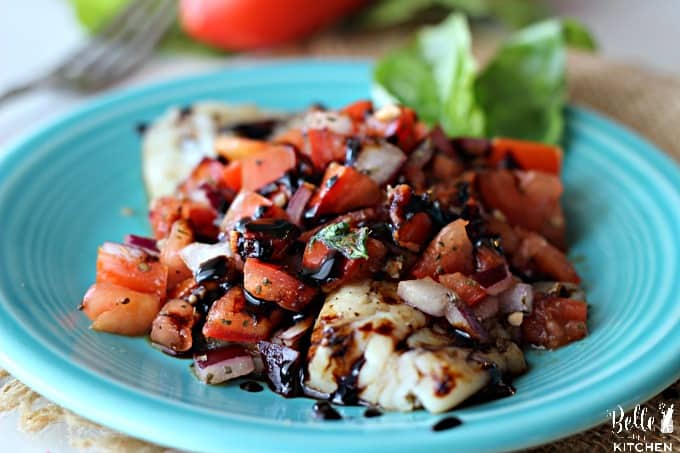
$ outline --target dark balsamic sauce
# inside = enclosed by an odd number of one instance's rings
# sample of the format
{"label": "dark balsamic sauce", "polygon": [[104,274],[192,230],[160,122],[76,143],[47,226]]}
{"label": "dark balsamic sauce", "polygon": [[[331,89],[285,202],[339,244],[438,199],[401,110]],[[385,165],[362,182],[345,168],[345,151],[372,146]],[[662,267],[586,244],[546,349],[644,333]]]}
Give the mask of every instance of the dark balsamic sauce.
{"label": "dark balsamic sauce", "polygon": [[135,129],[138,135],[142,136],[145,134],[149,127],[148,123],[144,122],[141,122],[136,125]]}
{"label": "dark balsamic sauce", "polygon": [[264,388],[260,383],[253,381],[247,381],[242,383],[241,383],[239,387],[243,390],[248,392],[255,393],[260,392],[264,390]]}
{"label": "dark balsamic sauce", "polygon": [[366,360],[362,355],[352,366],[349,374],[341,377],[337,379],[338,383],[338,387],[330,399],[336,404],[351,405],[355,405],[359,404],[359,393],[360,391],[358,382],[360,371]]}
{"label": "dark balsamic sauce", "polygon": [[439,421],[432,426],[432,430],[436,432],[444,431],[450,429],[460,426],[463,422],[460,418],[453,416],[448,417],[444,418]]}
{"label": "dark balsamic sauce", "polygon": [[195,276],[195,280],[199,284],[209,280],[219,280],[227,276],[229,270],[226,257],[222,256],[218,256],[201,264],[199,269]]}
{"label": "dark balsamic sauce", "polygon": [[328,402],[326,401],[317,401],[313,407],[313,414],[315,418],[323,420],[340,420],[344,417]]}
{"label": "dark balsamic sauce", "polygon": [[383,415],[383,412],[378,409],[373,407],[368,407],[364,412],[364,417],[368,418],[372,418],[379,417]]}
{"label": "dark balsamic sauce", "polygon": [[241,123],[221,129],[225,132],[230,131],[241,137],[252,139],[262,140],[267,138],[272,134],[273,130],[278,123],[278,120],[272,119],[267,119],[265,120],[243,123]]}

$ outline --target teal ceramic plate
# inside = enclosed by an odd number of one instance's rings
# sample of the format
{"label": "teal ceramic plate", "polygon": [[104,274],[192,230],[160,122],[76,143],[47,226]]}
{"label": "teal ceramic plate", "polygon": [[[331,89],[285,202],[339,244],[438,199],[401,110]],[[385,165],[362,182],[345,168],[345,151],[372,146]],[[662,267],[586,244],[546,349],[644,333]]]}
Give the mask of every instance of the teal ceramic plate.
{"label": "teal ceramic plate", "polygon": [[[516,381],[516,396],[454,411],[464,422],[455,429],[435,433],[430,428],[440,417],[422,411],[365,419],[360,408],[342,408],[343,422],[323,422],[312,419],[311,399],[284,399],[270,392],[246,393],[234,385],[211,387],[202,385],[190,374],[187,362],[164,356],[142,339],[131,339],[90,332],[86,318],[75,309],[84,291],[94,279],[96,248],[104,240],[119,240],[128,232],[146,233],[145,200],[140,177],[139,141],[133,126],[152,119],[170,106],[205,99],[256,103],[269,108],[300,109],[317,100],[335,107],[369,95],[370,67],[367,63],[291,61],[247,67],[138,89],[103,98],[19,142],[2,152],[0,169],[0,365],[50,399],[86,417],[129,434],[166,445],[189,450],[243,452],[405,452],[420,449],[427,452],[508,450],[539,444],[580,431],[606,420],[606,411],[619,404],[627,408],[653,395],[680,376],[680,292],[678,240],[680,233],[680,173],[676,165],[648,143],[602,117],[578,108],[568,108],[564,197],[573,256],[584,279],[591,307],[590,337],[556,352],[531,352],[528,357],[532,370]],[[135,216],[121,215],[122,207],[133,207]]]}

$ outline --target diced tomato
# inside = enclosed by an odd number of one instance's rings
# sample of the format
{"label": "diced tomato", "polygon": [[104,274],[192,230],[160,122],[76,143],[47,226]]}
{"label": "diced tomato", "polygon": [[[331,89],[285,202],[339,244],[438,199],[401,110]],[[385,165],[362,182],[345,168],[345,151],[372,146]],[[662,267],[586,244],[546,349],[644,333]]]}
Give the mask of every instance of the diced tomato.
{"label": "diced tomato", "polygon": [[94,330],[129,336],[145,335],[150,329],[153,321],[160,308],[161,304],[157,295],[132,290],[125,287],[107,282],[98,282],[90,287],[84,297],[81,307],[88,318],[93,321],[92,326]]}
{"label": "diced tomato", "polygon": [[319,270],[324,263],[336,253],[336,252],[328,247],[321,241],[317,240],[308,242],[303,253],[302,264],[303,269],[307,272],[315,272]]}
{"label": "diced tomato", "polygon": [[182,202],[176,198],[171,196],[166,196],[155,199],[150,209],[149,218],[154,236],[157,239],[162,239],[168,236],[172,226],[175,221],[181,218],[181,214]]}
{"label": "diced tomato", "polygon": [[561,170],[563,155],[562,149],[557,146],[534,142],[505,138],[496,138],[492,140],[491,153],[488,159],[491,166],[496,166],[508,157],[518,164],[522,170],[535,170],[559,175]]}
{"label": "diced tomato", "polygon": [[439,280],[441,284],[454,291],[462,301],[464,301],[467,305],[472,306],[478,303],[485,298],[487,294],[483,287],[475,280],[458,272],[451,274],[447,274],[439,276]]}
{"label": "diced tomato", "polygon": [[587,303],[580,301],[537,294],[534,300],[532,313],[523,320],[522,327],[522,333],[525,342],[538,346],[550,348],[557,348],[587,336]]}
{"label": "diced tomato", "polygon": [[273,145],[266,149],[242,159],[242,176],[241,187],[245,190],[256,190],[266,185],[279,179],[287,172],[295,168],[297,159],[294,151],[291,147],[282,145]]}
{"label": "diced tomato", "polygon": [[379,186],[368,176],[350,167],[332,163],[327,168],[322,183],[309,204],[312,211],[316,217],[331,214],[339,214],[360,208],[373,206],[381,200],[381,192]]}
{"label": "diced tomato", "polygon": [[215,141],[215,149],[217,154],[227,159],[229,162],[243,159],[256,153],[265,150],[271,146],[268,142],[233,136],[219,136]]}
{"label": "diced tomato", "polygon": [[524,232],[522,240],[517,251],[513,257],[513,263],[515,267],[522,270],[526,273],[537,273],[541,275],[546,276],[553,280],[566,282],[579,283],[581,279],[573,266],[564,253],[549,243],[541,236],[532,232]]}
{"label": "diced tomato", "polygon": [[269,316],[263,316],[250,313],[247,309],[245,296],[241,287],[235,286],[227,291],[225,295],[213,303],[208,313],[202,332],[205,337],[226,341],[250,343],[268,339],[280,318],[280,313],[276,310],[271,312]]}
{"label": "diced tomato", "polygon": [[222,186],[226,188],[230,189],[236,192],[240,191],[241,187],[242,175],[242,166],[240,161],[236,160],[231,162],[224,167],[222,174]]}
{"label": "diced tomato", "polygon": [[307,146],[304,146],[302,150],[304,154],[308,155],[313,165],[318,171],[322,171],[332,162],[344,162],[346,155],[346,137],[333,131],[326,129],[309,129],[306,133]]}
{"label": "diced tomato", "polygon": [[216,210],[210,206],[202,203],[194,202],[186,199],[182,204],[181,217],[188,220],[196,234],[205,238],[216,239],[219,232],[219,227],[215,224],[218,214]]}
{"label": "diced tomato", "polygon": [[386,246],[379,240],[372,238],[368,238],[366,242],[366,249],[368,258],[351,259],[343,258],[345,260],[340,267],[340,276],[329,284],[324,285],[324,290],[328,291],[350,282],[368,278],[374,273],[380,270],[387,252]]}
{"label": "diced tomato", "polygon": [[521,226],[541,234],[560,249],[564,249],[565,239],[565,223],[560,201],[562,190],[562,184],[558,177],[547,173],[531,171],[527,172],[503,170],[489,170],[479,173],[476,180],[483,203],[491,209],[497,209],[507,218],[508,224]]}
{"label": "diced tomato", "polygon": [[263,262],[254,258],[247,258],[244,267],[244,288],[256,298],[276,303],[284,309],[299,312],[317,295],[317,290],[306,285],[301,281],[288,273],[281,267],[273,264]]}
{"label": "diced tomato", "polygon": [[107,242],[99,248],[97,260],[97,272],[96,283],[105,282],[121,286],[136,291],[155,294],[161,301],[165,299],[167,282],[167,267],[159,261],[155,261],[140,249],[130,246]]}
{"label": "diced tomato", "polygon": [[167,299],[185,299],[189,297],[192,293],[192,292],[198,288],[198,285],[193,277],[190,277],[176,284],[172,290],[168,290]]}
{"label": "diced tomato", "polygon": [[419,251],[427,242],[431,237],[433,225],[429,215],[423,212],[420,212],[404,222],[393,232],[393,236],[396,243],[400,246],[415,252]]}
{"label": "diced tomato", "polygon": [[439,153],[434,155],[432,162],[432,172],[434,177],[439,180],[445,181],[449,181],[463,173],[465,167],[463,162],[461,159],[449,156]]}
{"label": "diced tomato", "polygon": [[459,272],[467,275],[474,271],[473,247],[467,235],[466,229],[467,221],[459,219],[445,226],[429,244],[421,257],[412,270],[412,275],[417,278],[433,277],[443,274]]}
{"label": "diced tomato", "polygon": [[244,190],[240,192],[231,204],[223,220],[220,228],[222,232],[227,232],[233,229],[237,222],[245,218],[261,218],[288,219],[285,211],[272,203],[272,201],[254,192]]}
{"label": "diced tomato", "polygon": [[179,191],[186,195],[190,194],[202,185],[206,183],[212,186],[217,186],[221,181],[224,168],[224,165],[216,159],[204,158],[192,171],[191,175],[179,186]]}
{"label": "diced tomato", "polygon": [[277,144],[287,144],[293,146],[299,150],[303,150],[305,142],[305,138],[300,128],[291,128],[281,134],[277,135],[272,141]]}
{"label": "diced tomato", "polygon": [[374,116],[368,118],[367,123],[367,134],[382,137],[389,139],[404,151],[408,153],[415,148],[418,143],[426,135],[425,130],[422,126],[418,128],[419,135],[416,131],[417,117],[414,110],[408,107],[398,106],[399,113],[396,117],[385,120],[378,119]]}
{"label": "diced tomato", "polygon": [[168,292],[172,291],[177,284],[191,277],[193,275],[179,255],[180,250],[194,241],[194,237],[192,229],[186,220],[181,219],[175,222],[168,237],[161,246],[160,262],[166,266],[168,274],[167,285]]}
{"label": "diced tomato", "polygon": [[353,122],[358,123],[365,121],[366,117],[374,111],[373,102],[369,100],[359,100],[345,107],[340,112],[347,115],[352,119]]}

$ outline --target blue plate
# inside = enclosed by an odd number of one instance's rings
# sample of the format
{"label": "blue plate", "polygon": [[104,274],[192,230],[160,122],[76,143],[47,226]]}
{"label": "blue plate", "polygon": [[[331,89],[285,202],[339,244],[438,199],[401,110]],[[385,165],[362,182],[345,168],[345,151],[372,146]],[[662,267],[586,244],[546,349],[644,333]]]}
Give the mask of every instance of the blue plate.
{"label": "blue plate", "polygon": [[[465,423],[456,429],[434,433],[430,427],[441,418],[422,411],[365,419],[360,408],[341,408],[346,418],[339,422],[320,422],[311,417],[311,399],[284,399],[270,392],[246,393],[234,385],[211,387],[200,384],[189,372],[187,361],[172,359],[150,347],[147,341],[91,332],[86,319],[76,308],[84,291],[94,279],[96,247],[105,240],[119,240],[128,232],[146,233],[145,198],[140,175],[139,141],[134,125],[154,118],[170,106],[205,99],[257,103],[265,107],[296,110],[318,100],[336,107],[369,95],[370,67],[367,63],[291,61],[238,69],[137,89],[106,97],[50,125],[2,152],[0,167],[0,365],[50,399],[86,417],[131,435],[177,448],[205,451],[262,452],[364,451],[396,453],[423,449],[429,452],[506,450],[530,446],[568,435],[606,421],[606,411],[619,404],[627,408],[652,396],[680,376],[680,292],[678,240],[680,232],[680,174],[676,165],[648,143],[611,122],[583,109],[568,108],[564,198],[574,259],[584,278],[591,307],[590,337],[555,352],[529,352],[531,371],[516,381],[516,396],[454,411]],[[121,216],[122,207],[133,207],[135,216]]]}

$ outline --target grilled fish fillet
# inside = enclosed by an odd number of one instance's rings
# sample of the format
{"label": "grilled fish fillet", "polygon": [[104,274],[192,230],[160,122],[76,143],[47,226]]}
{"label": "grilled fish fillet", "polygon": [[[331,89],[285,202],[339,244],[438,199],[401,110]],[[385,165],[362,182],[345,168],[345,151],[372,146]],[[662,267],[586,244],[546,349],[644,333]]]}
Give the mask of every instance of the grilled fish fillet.
{"label": "grilled fish fillet", "polygon": [[174,193],[179,183],[188,177],[194,167],[205,157],[215,157],[215,139],[220,128],[228,125],[276,117],[281,115],[261,110],[251,105],[232,105],[215,102],[200,102],[183,111],[177,108],[170,109],[150,126],[144,133],[142,151],[143,177],[149,200]]}
{"label": "grilled fish fillet", "polygon": [[349,381],[360,400],[390,410],[409,411],[424,406],[429,412],[442,412],[451,409],[487,385],[491,377],[483,361],[493,362],[501,371],[516,374],[523,372],[526,366],[522,352],[513,342],[505,341],[502,348],[491,348],[484,353],[474,351],[475,360],[471,359],[472,350],[454,346],[452,337],[442,330],[429,326],[431,319],[420,311],[402,302],[396,293],[396,284],[367,281],[344,286],[328,296],[316,322],[312,334],[306,378],[307,387],[327,395],[345,391]]}

